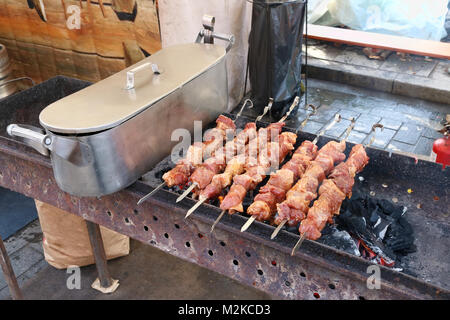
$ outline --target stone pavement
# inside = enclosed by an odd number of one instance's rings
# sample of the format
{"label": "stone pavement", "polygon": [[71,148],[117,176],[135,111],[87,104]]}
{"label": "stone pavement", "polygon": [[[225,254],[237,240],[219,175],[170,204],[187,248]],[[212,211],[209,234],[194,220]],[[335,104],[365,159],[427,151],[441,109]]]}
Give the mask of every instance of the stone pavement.
{"label": "stone pavement", "polygon": [[342,45],[337,48],[333,43],[313,40],[308,40],[308,74],[310,78],[314,78],[348,84],[378,90],[395,94],[413,97],[446,104],[450,104],[450,61],[412,55],[400,56],[394,52],[388,56],[385,61],[370,59],[363,53],[363,48],[355,46]]}

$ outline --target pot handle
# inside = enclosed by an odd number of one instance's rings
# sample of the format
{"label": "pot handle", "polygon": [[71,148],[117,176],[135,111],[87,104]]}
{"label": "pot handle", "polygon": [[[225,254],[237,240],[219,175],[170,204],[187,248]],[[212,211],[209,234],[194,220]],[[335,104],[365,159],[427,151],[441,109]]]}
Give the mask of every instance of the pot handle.
{"label": "pot handle", "polygon": [[13,137],[19,137],[19,140],[23,142],[27,145],[33,148],[37,151],[43,155],[48,156],[51,148],[51,138],[47,135],[43,133],[43,130],[32,126],[26,126],[22,125],[22,126],[15,124],[9,124],[6,130],[8,134]]}
{"label": "pot handle", "polygon": [[197,43],[201,43],[201,41],[204,37],[204,43],[214,44],[214,38],[229,42],[226,48],[227,53],[232,47],[234,45],[235,39],[234,35],[230,35],[214,32],[215,18],[214,16],[204,15],[202,20],[203,24],[203,28],[200,31],[195,41]]}

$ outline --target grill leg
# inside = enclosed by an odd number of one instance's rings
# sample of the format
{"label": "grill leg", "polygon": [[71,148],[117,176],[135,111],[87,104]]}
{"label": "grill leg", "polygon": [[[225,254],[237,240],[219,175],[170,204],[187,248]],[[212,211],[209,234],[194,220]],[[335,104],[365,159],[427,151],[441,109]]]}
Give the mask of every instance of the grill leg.
{"label": "grill leg", "polygon": [[113,284],[113,280],[110,275],[107,265],[107,261],[102,238],[99,225],[95,223],[86,220],[87,228],[94,256],[100,283],[103,288],[110,288]]}
{"label": "grill leg", "polygon": [[18,285],[18,283],[13,270],[5,247],[1,237],[0,238],[0,263],[4,276],[9,288],[11,295],[12,299],[17,300],[22,300],[23,296],[21,291]]}

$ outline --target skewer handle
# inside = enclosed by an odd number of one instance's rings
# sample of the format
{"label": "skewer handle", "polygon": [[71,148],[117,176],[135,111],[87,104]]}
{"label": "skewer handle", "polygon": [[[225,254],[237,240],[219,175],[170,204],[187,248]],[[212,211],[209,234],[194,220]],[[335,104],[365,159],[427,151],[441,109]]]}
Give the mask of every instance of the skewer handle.
{"label": "skewer handle", "polygon": [[333,127],[336,123],[341,121],[341,115],[338,113],[337,113],[334,118],[333,120],[327,127],[320,131],[316,138],[311,142],[314,144],[316,144],[321,136],[327,131]]}
{"label": "skewer handle", "polygon": [[356,120],[353,116],[351,119],[351,123],[349,127],[346,130],[344,138],[342,139],[343,143],[344,141],[345,143],[348,138],[356,123]]}
{"label": "skewer handle", "polygon": [[266,115],[269,110],[271,110],[274,101],[273,98],[269,98],[269,102],[267,106],[264,109],[262,114],[256,118],[255,123],[259,121]]}
{"label": "skewer handle", "polygon": [[369,141],[365,146],[365,148],[370,147],[368,146],[372,145],[375,140],[376,132],[376,128],[380,128],[381,130],[381,132],[384,128],[383,124],[377,123],[372,126],[372,135]]}
{"label": "skewer handle", "polygon": [[248,99],[246,99],[243,104],[239,112],[236,114],[235,121],[240,117],[248,102],[250,102],[250,108],[253,108],[253,104],[252,100]]}
{"label": "skewer handle", "polygon": [[158,186],[152,191],[140,199],[139,200],[137,203],[137,205],[139,205],[149,198],[154,194],[160,189],[166,185],[166,183],[165,181]]}
{"label": "skewer handle", "polygon": [[296,106],[299,104],[300,100],[299,96],[296,96],[293,102],[290,107],[286,113],[278,122],[279,123],[284,122],[289,116]]}

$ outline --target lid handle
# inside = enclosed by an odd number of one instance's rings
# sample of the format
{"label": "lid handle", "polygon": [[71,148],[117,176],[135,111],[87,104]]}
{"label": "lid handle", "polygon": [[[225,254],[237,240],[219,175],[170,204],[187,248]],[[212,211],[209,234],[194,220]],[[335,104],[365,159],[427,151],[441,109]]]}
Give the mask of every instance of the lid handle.
{"label": "lid handle", "polygon": [[126,88],[127,90],[132,89],[135,87],[135,73],[136,73],[150,66],[152,70],[153,74],[159,74],[161,73],[156,63],[146,62],[132,69],[127,72],[127,77]]}

